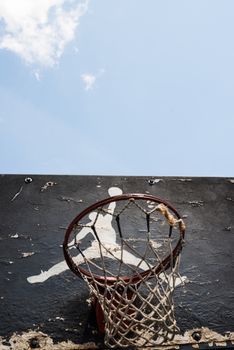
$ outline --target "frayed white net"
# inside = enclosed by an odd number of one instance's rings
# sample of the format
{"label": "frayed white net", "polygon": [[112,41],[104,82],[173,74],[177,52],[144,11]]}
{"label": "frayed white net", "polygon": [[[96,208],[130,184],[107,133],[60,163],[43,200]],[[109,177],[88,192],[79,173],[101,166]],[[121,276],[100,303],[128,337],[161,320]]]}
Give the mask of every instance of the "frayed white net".
{"label": "frayed white net", "polygon": [[87,223],[87,218],[75,225],[69,245],[69,253],[73,262],[78,268],[80,274],[87,283],[96,306],[97,318],[99,325],[99,330],[105,330],[105,343],[108,347],[149,346],[167,343],[179,332],[176,322],[174,312],[173,292],[177,284],[181,282],[179,272],[179,260],[183,233],[185,228],[182,220],[177,218],[164,204],[130,198],[122,203],[110,203],[97,209],[89,214]]}

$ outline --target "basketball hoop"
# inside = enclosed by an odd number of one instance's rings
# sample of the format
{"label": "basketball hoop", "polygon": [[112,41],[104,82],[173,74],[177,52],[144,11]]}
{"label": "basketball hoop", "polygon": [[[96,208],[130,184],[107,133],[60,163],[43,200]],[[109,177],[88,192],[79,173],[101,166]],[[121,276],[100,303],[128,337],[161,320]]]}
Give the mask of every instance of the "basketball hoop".
{"label": "basketball hoop", "polygon": [[173,291],[180,276],[178,271],[181,250],[183,245],[185,232],[185,225],[177,210],[168,203],[161,199],[151,195],[134,193],[115,196],[100,201],[83,210],[71,223],[66,232],[63,247],[65,259],[71,270],[88,284],[95,309],[99,331],[105,334],[105,344],[110,347],[149,346],[167,343],[179,332],[174,315]]}

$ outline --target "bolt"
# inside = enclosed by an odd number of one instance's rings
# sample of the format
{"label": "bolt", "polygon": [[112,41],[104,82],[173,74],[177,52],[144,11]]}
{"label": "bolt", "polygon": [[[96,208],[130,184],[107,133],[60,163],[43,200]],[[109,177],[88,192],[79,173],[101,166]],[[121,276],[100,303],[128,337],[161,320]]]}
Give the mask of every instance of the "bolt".
{"label": "bolt", "polygon": [[26,177],[24,181],[25,181],[26,184],[28,184],[32,182],[33,181],[32,178],[28,177]]}
{"label": "bolt", "polygon": [[36,348],[40,348],[39,340],[36,338],[32,338],[30,341],[30,347],[34,349]]}
{"label": "bolt", "polygon": [[148,180],[149,185],[152,185],[150,186],[154,185],[155,181],[153,179],[149,179],[151,180]]}
{"label": "bolt", "polygon": [[196,331],[192,334],[192,338],[196,341],[200,341],[201,337],[201,332],[197,331]]}

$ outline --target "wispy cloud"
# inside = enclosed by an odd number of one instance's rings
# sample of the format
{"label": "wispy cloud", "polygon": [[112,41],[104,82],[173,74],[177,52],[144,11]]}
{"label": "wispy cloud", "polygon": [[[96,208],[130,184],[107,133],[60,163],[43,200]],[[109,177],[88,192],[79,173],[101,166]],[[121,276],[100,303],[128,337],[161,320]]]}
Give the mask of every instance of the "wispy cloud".
{"label": "wispy cloud", "polygon": [[82,79],[85,85],[85,90],[89,90],[93,88],[93,86],[95,83],[96,79],[95,75],[93,75],[89,73],[85,74],[83,74],[81,75],[81,79]]}
{"label": "wispy cloud", "polygon": [[34,71],[34,75],[37,81],[41,81],[41,79],[40,72],[36,70]]}
{"label": "wispy cloud", "polygon": [[29,0],[0,0],[0,19],[3,24],[2,34],[0,37],[0,48],[10,50],[17,54],[29,64],[34,64],[46,67],[51,67],[58,63],[58,61],[64,50],[66,44],[73,40],[75,36],[75,32],[81,17],[87,11],[88,5],[88,0],[84,0],[80,3],[76,0],[41,0],[37,1]]}
{"label": "wispy cloud", "polygon": [[86,73],[81,75],[81,79],[82,79],[85,85],[85,89],[86,91],[92,89],[94,85],[95,84],[97,79],[101,77],[105,72],[105,69],[101,68],[96,75],[90,73]]}

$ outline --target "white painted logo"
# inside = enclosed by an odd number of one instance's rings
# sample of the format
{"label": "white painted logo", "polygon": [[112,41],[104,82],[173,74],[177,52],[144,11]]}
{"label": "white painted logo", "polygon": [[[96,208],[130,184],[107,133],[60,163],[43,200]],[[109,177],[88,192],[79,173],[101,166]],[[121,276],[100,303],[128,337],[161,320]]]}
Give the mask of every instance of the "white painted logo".
{"label": "white painted logo", "polygon": [[[98,232],[98,235],[104,249],[102,251],[103,256],[113,259],[122,259],[123,262],[127,264],[140,267],[142,270],[146,270],[150,267],[146,262],[127,251],[122,249],[120,245],[116,243],[116,232],[112,225],[113,216],[109,214],[113,214],[116,206],[116,202],[112,202],[108,205],[107,214],[101,214],[100,212],[97,218],[97,213],[93,212],[89,214],[90,223],[86,224],[90,226],[95,222],[95,226]],[[65,259],[50,268],[46,271],[42,271],[37,275],[31,276],[26,279],[30,283],[40,283],[44,282],[51,277],[58,275],[69,269]],[[76,236],[76,241],[80,241],[87,235],[91,233],[95,238],[90,247],[89,247],[83,251],[84,256],[88,259],[100,258],[100,251],[99,244],[91,228],[89,227],[83,227]],[[113,196],[122,194],[122,190],[117,187],[111,187],[108,191],[109,195]],[[84,262],[83,256],[80,254],[73,258],[74,262],[78,265]],[[176,285],[182,283],[185,278],[181,277],[176,281]],[[74,240],[69,243],[70,247],[74,244]]]}

